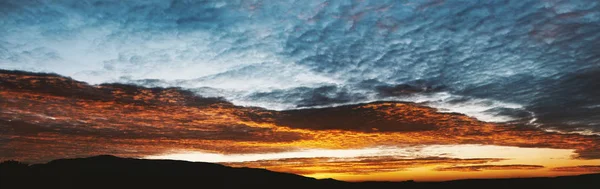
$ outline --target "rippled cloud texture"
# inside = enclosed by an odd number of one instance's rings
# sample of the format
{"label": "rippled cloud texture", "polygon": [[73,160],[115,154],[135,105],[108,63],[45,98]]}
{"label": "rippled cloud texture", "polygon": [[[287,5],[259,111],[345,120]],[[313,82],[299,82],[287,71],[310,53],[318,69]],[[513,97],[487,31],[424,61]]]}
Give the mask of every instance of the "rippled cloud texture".
{"label": "rippled cloud texture", "polygon": [[274,0],[256,1],[59,1],[4,0],[0,5],[0,68],[33,71],[53,72],[95,84],[106,82],[132,83],[147,86],[181,86],[204,96],[222,97],[238,105],[253,105],[277,110],[328,106],[380,100],[397,100],[421,102],[443,111],[464,113],[484,121],[505,122],[511,121],[530,124],[553,130],[591,134],[600,130],[600,2],[593,0],[543,0],[452,1],[436,0],[414,1],[293,1]]}

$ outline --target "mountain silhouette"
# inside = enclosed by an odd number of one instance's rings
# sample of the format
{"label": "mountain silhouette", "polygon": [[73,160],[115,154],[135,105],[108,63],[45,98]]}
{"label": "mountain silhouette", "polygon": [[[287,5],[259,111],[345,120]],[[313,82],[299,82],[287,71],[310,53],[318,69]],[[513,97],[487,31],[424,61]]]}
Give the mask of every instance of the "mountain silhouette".
{"label": "mountain silhouette", "polygon": [[347,182],[330,179],[317,179],[286,173],[274,172],[263,169],[251,168],[235,168],[213,163],[193,162],[170,160],[154,160],[123,158],[107,155],[101,155],[87,158],[61,159],[42,164],[29,165],[15,161],[6,161],[0,164],[0,188],[6,189],[17,188],[311,188],[329,188],[333,189],[362,188],[374,189],[381,188],[503,188],[594,188],[600,178],[600,174],[594,174],[548,178],[483,179],[460,180],[441,182],[415,182],[411,181],[397,182]]}

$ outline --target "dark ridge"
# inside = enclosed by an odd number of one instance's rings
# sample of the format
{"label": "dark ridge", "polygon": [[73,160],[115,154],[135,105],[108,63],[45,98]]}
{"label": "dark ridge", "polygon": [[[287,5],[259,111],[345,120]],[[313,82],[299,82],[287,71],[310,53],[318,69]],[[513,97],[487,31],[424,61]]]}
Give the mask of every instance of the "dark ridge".
{"label": "dark ridge", "polygon": [[272,172],[264,169],[248,168],[234,168],[212,163],[192,162],[169,160],[152,160],[123,158],[107,155],[93,157],[55,160],[45,164],[28,165],[14,161],[6,161],[0,164],[0,188],[156,188],[273,188],[326,188],[330,189],[343,188],[366,188],[370,189],[387,188],[498,188],[593,188],[599,178],[600,174],[546,178],[487,179],[460,180],[443,182],[416,182],[412,181],[398,182],[347,182],[330,179],[315,179],[287,173]]}

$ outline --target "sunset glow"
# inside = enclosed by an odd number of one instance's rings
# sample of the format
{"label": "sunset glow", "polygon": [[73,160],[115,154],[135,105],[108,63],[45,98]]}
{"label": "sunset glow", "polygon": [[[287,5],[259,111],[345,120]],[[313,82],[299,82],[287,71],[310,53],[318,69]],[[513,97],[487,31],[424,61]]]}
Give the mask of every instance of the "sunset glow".
{"label": "sunset glow", "polygon": [[460,178],[485,178],[512,177],[516,175],[520,177],[569,175],[589,173],[596,173],[594,169],[574,171],[558,171],[564,169],[585,165],[600,165],[600,160],[590,160],[574,159],[575,153],[571,149],[527,148],[481,145],[434,145],[402,148],[384,147],[350,150],[305,150],[293,152],[289,152],[258,154],[234,154],[228,155],[197,152],[183,152],[149,156],[145,157],[151,159],[170,159],[206,162],[214,162],[237,167],[261,167],[271,170],[294,173],[317,178],[328,178],[332,177],[350,181],[371,180],[396,180],[439,181]]}
{"label": "sunset glow", "polygon": [[558,176],[600,173],[600,2],[593,0],[458,1],[454,0],[394,1],[324,0],[236,0],[184,1],[176,0],[126,1],[92,0],[26,1],[8,0],[0,3],[0,152],[0,162],[11,160],[30,163],[44,163],[58,159],[108,155],[130,158],[178,160],[215,163],[233,167],[259,168],[317,178],[331,178],[347,181],[441,181],[474,178],[509,178]]}

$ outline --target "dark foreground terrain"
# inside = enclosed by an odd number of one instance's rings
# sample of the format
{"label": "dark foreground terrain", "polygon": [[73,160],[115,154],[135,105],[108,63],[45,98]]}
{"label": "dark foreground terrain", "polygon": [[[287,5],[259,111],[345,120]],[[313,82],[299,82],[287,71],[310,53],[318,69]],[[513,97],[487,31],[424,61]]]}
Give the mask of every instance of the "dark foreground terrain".
{"label": "dark foreground terrain", "polygon": [[87,158],[55,160],[45,164],[29,165],[13,161],[4,162],[0,164],[0,188],[4,189],[19,188],[345,188],[452,188],[589,188],[596,188],[600,183],[600,174],[595,174],[549,178],[490,179],[462,180],[443,182],[366,182],[354,183],[339,181],[331,179],[315,179],[292,174],[275,172],[262,169],[248,168],[233,168],[217,164],[168,160],[150,160],[123,158],[112,156],[97,156]]}

